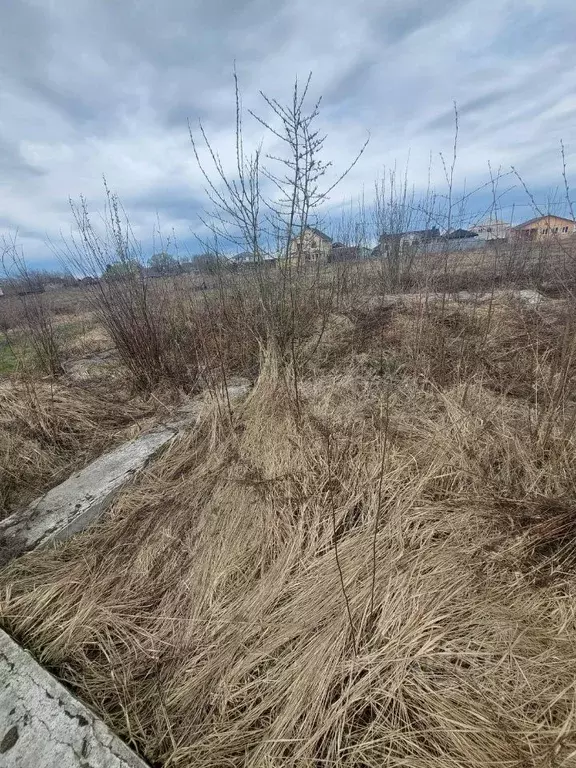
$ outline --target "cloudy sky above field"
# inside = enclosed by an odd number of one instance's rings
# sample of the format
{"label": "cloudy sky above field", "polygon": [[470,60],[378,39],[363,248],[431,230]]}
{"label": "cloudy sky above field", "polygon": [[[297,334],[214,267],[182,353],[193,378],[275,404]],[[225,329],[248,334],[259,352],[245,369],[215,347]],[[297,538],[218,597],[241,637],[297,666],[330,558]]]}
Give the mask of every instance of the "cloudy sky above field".
{"label": "cloudy sky above field", "polygon": [[[332,200],[333,205],[370,189],[384,166],[410,164],[410,178],[418,189],[426,186],[431,152],[433,183],[442,183],[438,152],[451,153],[454,99],[458,105],[461,126],[456,184],[470,189],[487,179],[489,160],[494,168],[516,166],[540,200],[562,181],[558,147],[563,138],[576,186],[576,4],[571,0],[189,0],[7,0],[2,9],[2,45],[0,49],[0,233],[17,233],[31,261],[54,259],[44,243],[71,231],[68,198],[84,194],[93,208],[102,206],[102,174],[121,197],[138,236],[148,245],[158,220],[165,235],[174,229],[184,248],[198,250],[191,238],[203,202],[202,183],[191,150],[186,119],[202,120],[226,164],[231,157],[234,128],[232,73],[235,61],[247,108],[257,106],[259,89],[281,99],[288,97],[293,77],[313,72],[313,95],[323,94],[322,122],[328,132],[327,152],[337,167],[344,167],[370,133],[367,151]],[[505,197],[506,204],[528,202],[518,187]],[[263,129],[247,122],[248,138],[258,142]],[[509,178],[501,183],[502,190],[515,183]]]}

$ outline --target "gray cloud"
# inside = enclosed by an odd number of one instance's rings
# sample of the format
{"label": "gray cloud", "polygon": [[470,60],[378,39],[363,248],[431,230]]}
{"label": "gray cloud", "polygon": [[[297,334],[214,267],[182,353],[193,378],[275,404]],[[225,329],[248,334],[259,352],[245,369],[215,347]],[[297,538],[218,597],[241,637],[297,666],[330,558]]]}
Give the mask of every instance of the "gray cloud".
{"label": "gray cloud", "polygon": [[[461,121],[459,172],[470,188],[485,179],[486,164],[527,166],[527,176],[540,186],[557,184],[558,167],[552,162],[561,136],[568,145],[569,158],[576,166],[576,148],[569,145],[575,110],[576,52],[571,44],[576,12],[572,0],[429,0],[361,0],[353,5],[342,0],[242,0],[148,0],[57,0],[15,0],[3,9],[3,41],[0,57],[0,231],[19,229],[31,254],[45,254],[44,236],[55,237],[70,226],[67,198],[83,192],[97,205],[102,198],[102,173],[121,196],[139,235],[146,239],[156,225],[156,212],[167,232],[173,227],[185,239],[202,203],[202,179],[195,168],[187,134],[187,119],[202,119],[227,163],[233,159],[234,106],[231,73],[235,65],[243,85],[245,107],[260,105],[259,88],[281,98],[289,97],[293,76],[305,77],[312,69],[314,95],[324,94],[323,126],[329,134],[328,147],[338,167],[347,164],[370,130],[372,139],[368,150],[339,192],[332,196],[333,204],[370,186],[381,167],[409,156],[415,185],[426,182],[429,152],[449,151],[453,132],[452,100],[458,101]],[[263,129],[246,121],[247,143],[259,141]],[[432,180],[441,182],[440,170]]]}
{"label": "gray cloud", "polygon": [[487,108],[500,103],[505,100],[510,99],[514,94],[516,90],[512,87],[499,88],[477,97],[464,102],[459,106],[460,112],[469,116],[481,112]]}
{"label": "gray cloud", "polygon": [[376,29],[384,35],[387,42],[395,44],[417,31],[426,27],[431,23],[440,21],[457,7],[457,0],[430,0],[424,4],[418,0],[397,0],[385,5],[377,16]]}
{"label": "gray cloud", "polygon": [[25,160],[17,143],[11,139],[5,140],[0,140],[0,183],[7,184],[14,180],[36,178],[46,173]]}
{"label": "gray cloud", "polygon": [[48,56],[51,28],[51,21],[49,13],[46,9],[27,0],[20,0],[3,9],[2,18],[2,44],[0,48],[0,71],[4,76],[10,75],[17,79],[24,73],[39,71],[42,60]]}

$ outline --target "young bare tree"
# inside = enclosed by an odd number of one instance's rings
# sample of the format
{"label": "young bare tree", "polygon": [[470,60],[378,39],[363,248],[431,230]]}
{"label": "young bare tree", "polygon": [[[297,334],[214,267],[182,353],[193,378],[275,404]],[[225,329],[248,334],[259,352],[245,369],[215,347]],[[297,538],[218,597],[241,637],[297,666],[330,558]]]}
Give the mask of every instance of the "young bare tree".
{"label": "young bare tree", "polygon": [[15,236],[11,238],[4,238],[0,244],[0,260],[7,279],[7,284],[11,286],[21,305],[22,315],[36,363],[47,375],[56,376],[63,374],[61,346],[57,331],[43,297],[44,288],[38,274],[30,270],[26,262],[23,252]]}
{"label": "young bare tree", "polygon": [[[265,151],[263,142],[250,154],[246,154],[242,105],[238,77],[234,73],[236,121],[235,150],[235,167],[232,172],[226,169],[201,123],[198,136],[189,131],[197,163],[206,183],[206,191],[211,207],[202,220],[217,240],[237,247],[249,253],[254,266],[244,284],[244,290],[255,288],[264,319],[265,336],[260,339],[262,351],[291,367],[297,402],[298,392],[299,340],[309,335],[330,299],[332,290],[320,291],[321,264],[319,259],[306,259],[305,236],[307,228],[316,222],[320,206],[327,201],[331,192],[353,167],[365,149],[365,143],[348,167],[331,182],[326,179],[331,163],[324,160],[325,135],[319,130],[320,98],[308,106],[311,80],[309,75],[303,87],[295,80],[291,99],[285,104],[260,92],[269,114],[265,116],[249,109],[249,114],[265,132],[265,139],[272,143],[271,151]],[[267,267],[272,257],[276,260],[276,271]],[[227,260],[220,257],[222,268],[227,267]]]}

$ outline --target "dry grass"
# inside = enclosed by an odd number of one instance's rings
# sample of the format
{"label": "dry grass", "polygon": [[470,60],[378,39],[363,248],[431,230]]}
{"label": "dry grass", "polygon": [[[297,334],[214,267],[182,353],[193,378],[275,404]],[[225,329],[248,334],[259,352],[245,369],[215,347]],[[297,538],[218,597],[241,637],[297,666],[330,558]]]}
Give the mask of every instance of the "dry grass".
{"label": "dry grass", "polygon": [[[570,308],[524,309],[510,303],[486,308],[375,308],[330,320],[320,343],[310,347],[298,399],[269,358],[248,401],[235,411],[232,427],[211,413],[193,433],[175,445],[117,503],[105,522],[55,549],[23,557],[0,573],[2,623],[155,765],[209,767],[235,766],[478,767],[576,766],[576,541],[576,449]],[[436,365],[444,347],[443,369]]]}
{"label": "dry grass", "polygon": [[478,304],[458,302],[447,297],[431,299],[424,293],[392,305],[387,297],[353,305],[344,315],[331,315],[316,350],[315,363],[323,369],[338,368],[343,356],[352,352],[372,369],[384,377],[396,371],[397,379],[408,376],[417,380],[425,387],[446,387],[476,382],[507,396],[518,397],[543,406],[566,401],[572,390],[572,382],[576,376],[576,344],[573,313],[570,302],[562,300],[548,301],[537,307],[528,306],[513,298],[504,296]]}
{"label": "dry grass", "polygon": [[104,450],[138,430],[142,420],[151,415],[156,406],[134,400],[130,402],[122,386],[108,379],[99,385],[83,386],[68,383],[17,377],[0,384],[0,519],[18,506],[30,501],[42,492],[64,480],[72,471],[81,467]]}

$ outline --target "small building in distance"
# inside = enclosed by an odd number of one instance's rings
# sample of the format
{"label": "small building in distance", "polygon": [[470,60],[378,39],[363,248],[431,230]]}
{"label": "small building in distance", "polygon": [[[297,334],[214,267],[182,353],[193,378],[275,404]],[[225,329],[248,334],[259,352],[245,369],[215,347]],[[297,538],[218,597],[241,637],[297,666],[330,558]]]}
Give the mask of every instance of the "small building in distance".
{"label": "small building in distance", "polygon": [[230,257],[230,263],[237,268],[250,268],[254,269],[258,267],[266,267],[268,268],[274,266],[278,260],[278,254],[261,252],[257,255],[250,251],[245,251]]}
{"label": "small building in distance", "polygon": [[328,262],[332,247],[332,238],[314,227],[306,227],[303,232],[291,238],[289,245],[289,255],[290,259],[299,263],[316,262]]}
{"label": "small building in distance", "polygon": [[471,230],[467,230],[460,228],[443,235],[443,239],[448,240],[460,240],[469,239],[471,240],[478,237],[477,233]]}
{"label": "small building in distance", "polygon": [[327,259],[330,263],[334,263],[354,261],[370,258],[372,254],[372,249],[362,246],[348,246],[337,242],[332,244],[332,247]]}
{"label": "small building in distance", "polygon": [[421,230],[409,231],[401,234],[400,239],[401,245],[425,245],[437,239],[440,235],[440,231],[438,227],[432,227],[432,228]]}
{"label": "small building in distance", "polygon": [[440,231],[438,227],[433,227],[427,229],[408,232],[403,235],[401,239],[402,244],[415,245],[425,245],[439,238],[440,236]]}
{"label": "small building in distance", "polygon": [[511,228],[510,224],[496,218],[490,218],[474,226],[470,227],[470,231],[476,234],[480,240],[485,240],[487,241],[505,239],[509,236]]}
{"label": "small building in distance", "polygon": [[231,257],[233,262],[238,265],[250,264],[256,262],[256,257],[254,253],[249,251],[246,251],[236,254]]}
{"label": "small building in distance", "polygon": [[410,246],[426,245],[440,237],[440,231],[438,227],[433,227],[428,229],[407,231],[395,233],[383,233],[379,239],[379,245],[383,251],[389,246],[393,245]]}
{"label": "small building in distance", "polygon": [[576,233],[576,222],[567,218],[549,214],[531,219],[513,228],[512,232],[515,239],[539,242],[559,238],[566,238]]}

